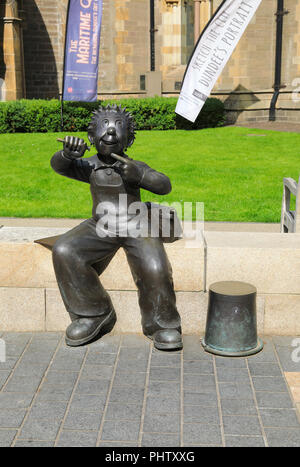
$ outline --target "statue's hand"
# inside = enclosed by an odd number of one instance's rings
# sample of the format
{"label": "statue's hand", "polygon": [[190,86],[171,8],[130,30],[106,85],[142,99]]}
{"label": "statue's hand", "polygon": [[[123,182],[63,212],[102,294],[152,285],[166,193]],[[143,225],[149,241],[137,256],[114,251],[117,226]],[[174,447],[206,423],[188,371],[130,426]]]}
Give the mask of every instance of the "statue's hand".
{"label": "statue's hand", "polygon": [[85,152],[88,148],[86,142],[85,144],[84,140],[79,138],[70,136],[66,136],[64,140],[63,141],[64,145],[63,150],[64,155],[69,158],[79,158],[83,157]]}
{"label": "statue's hand", "polygon": [[133,161],[113,153],[110,156],[122,163],[115,169],[119,174],[120,174],[123,180],[131,184],[138,185],[142,178],[143,174],[142,170],[139,168],[137,164]]}

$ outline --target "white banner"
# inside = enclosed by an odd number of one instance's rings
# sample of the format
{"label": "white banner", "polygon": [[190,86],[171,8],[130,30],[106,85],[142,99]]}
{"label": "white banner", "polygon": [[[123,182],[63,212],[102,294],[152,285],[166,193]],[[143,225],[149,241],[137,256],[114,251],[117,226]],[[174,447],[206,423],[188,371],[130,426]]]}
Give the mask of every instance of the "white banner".
{"label": "white banner", "polygon": [[175,112],[194,123],[206,100],[244,32],[254,15],[262,0],[224,0],[202,33],[196,45],[186,70],[182,87],[175,111]]}

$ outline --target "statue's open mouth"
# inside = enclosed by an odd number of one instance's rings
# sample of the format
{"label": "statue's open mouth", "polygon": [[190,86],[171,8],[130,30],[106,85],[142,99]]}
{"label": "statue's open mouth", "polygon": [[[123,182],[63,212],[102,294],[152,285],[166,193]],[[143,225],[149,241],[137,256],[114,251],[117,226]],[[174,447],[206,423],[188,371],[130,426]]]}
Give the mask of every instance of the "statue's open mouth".
{"label": "statue's open mouth", "polygon": [[106,140],[102,139],[102,142],[106,145],[114,145],[118,144],[118,141],[116,140]]}

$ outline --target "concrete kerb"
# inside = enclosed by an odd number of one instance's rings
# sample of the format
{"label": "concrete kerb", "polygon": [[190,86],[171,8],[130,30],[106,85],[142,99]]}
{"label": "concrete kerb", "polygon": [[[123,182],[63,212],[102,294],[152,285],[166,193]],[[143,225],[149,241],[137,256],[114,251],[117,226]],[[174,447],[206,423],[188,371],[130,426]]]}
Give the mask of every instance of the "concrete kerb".
{"label": "concrete kerb", "polygon": [[[83,219],[50,218],[24,218],[4,217],[0,217],[0,227],[16,227],[25,228],[29,227],[34,228],[46,227],[51,228],[56,228],[69,229],[76,226],[85,220]],[[265,223],[243,222],[204,222],[204,227],[205,231],[232,231],[236,232],[241,231],[252,232],[250,231],[265,232],[280,232],[280,223]]]}

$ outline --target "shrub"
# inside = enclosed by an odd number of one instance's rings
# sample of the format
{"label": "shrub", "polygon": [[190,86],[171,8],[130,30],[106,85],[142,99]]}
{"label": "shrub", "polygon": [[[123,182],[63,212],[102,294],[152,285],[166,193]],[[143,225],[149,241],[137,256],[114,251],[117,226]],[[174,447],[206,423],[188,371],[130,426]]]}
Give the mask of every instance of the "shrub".
{"label": "shrub", "polygon": [[194,123],[188,121],[180,116],[176,115],[176,129],[198,129],[212,127],[219,127],[225,125],[225,111],[223,102],[216,98],[209,98],[206,102]]}
{"label": "shrub", "polygon": [[[137,130],[166,130],[179,128],[184,129],[194,129],[220,126],[224,124],[224,104],[216,98],[209,98],[205,104],[195,123],[191,123],[174,113],[178,98],[153,97],[155,98],[109,100],[90,103],[86,102],[64,102],[63,106],[64,110],[63,115],[64,125],[62,130],[73,132],[86,130],[93,110],[97,109],[100,104],[104,105],[116,103],[125,107],[134,115]],[[0,102],[0,133],[33,132],[56,132],[61,131],[61,105],[59,100],[24,100]]]}

